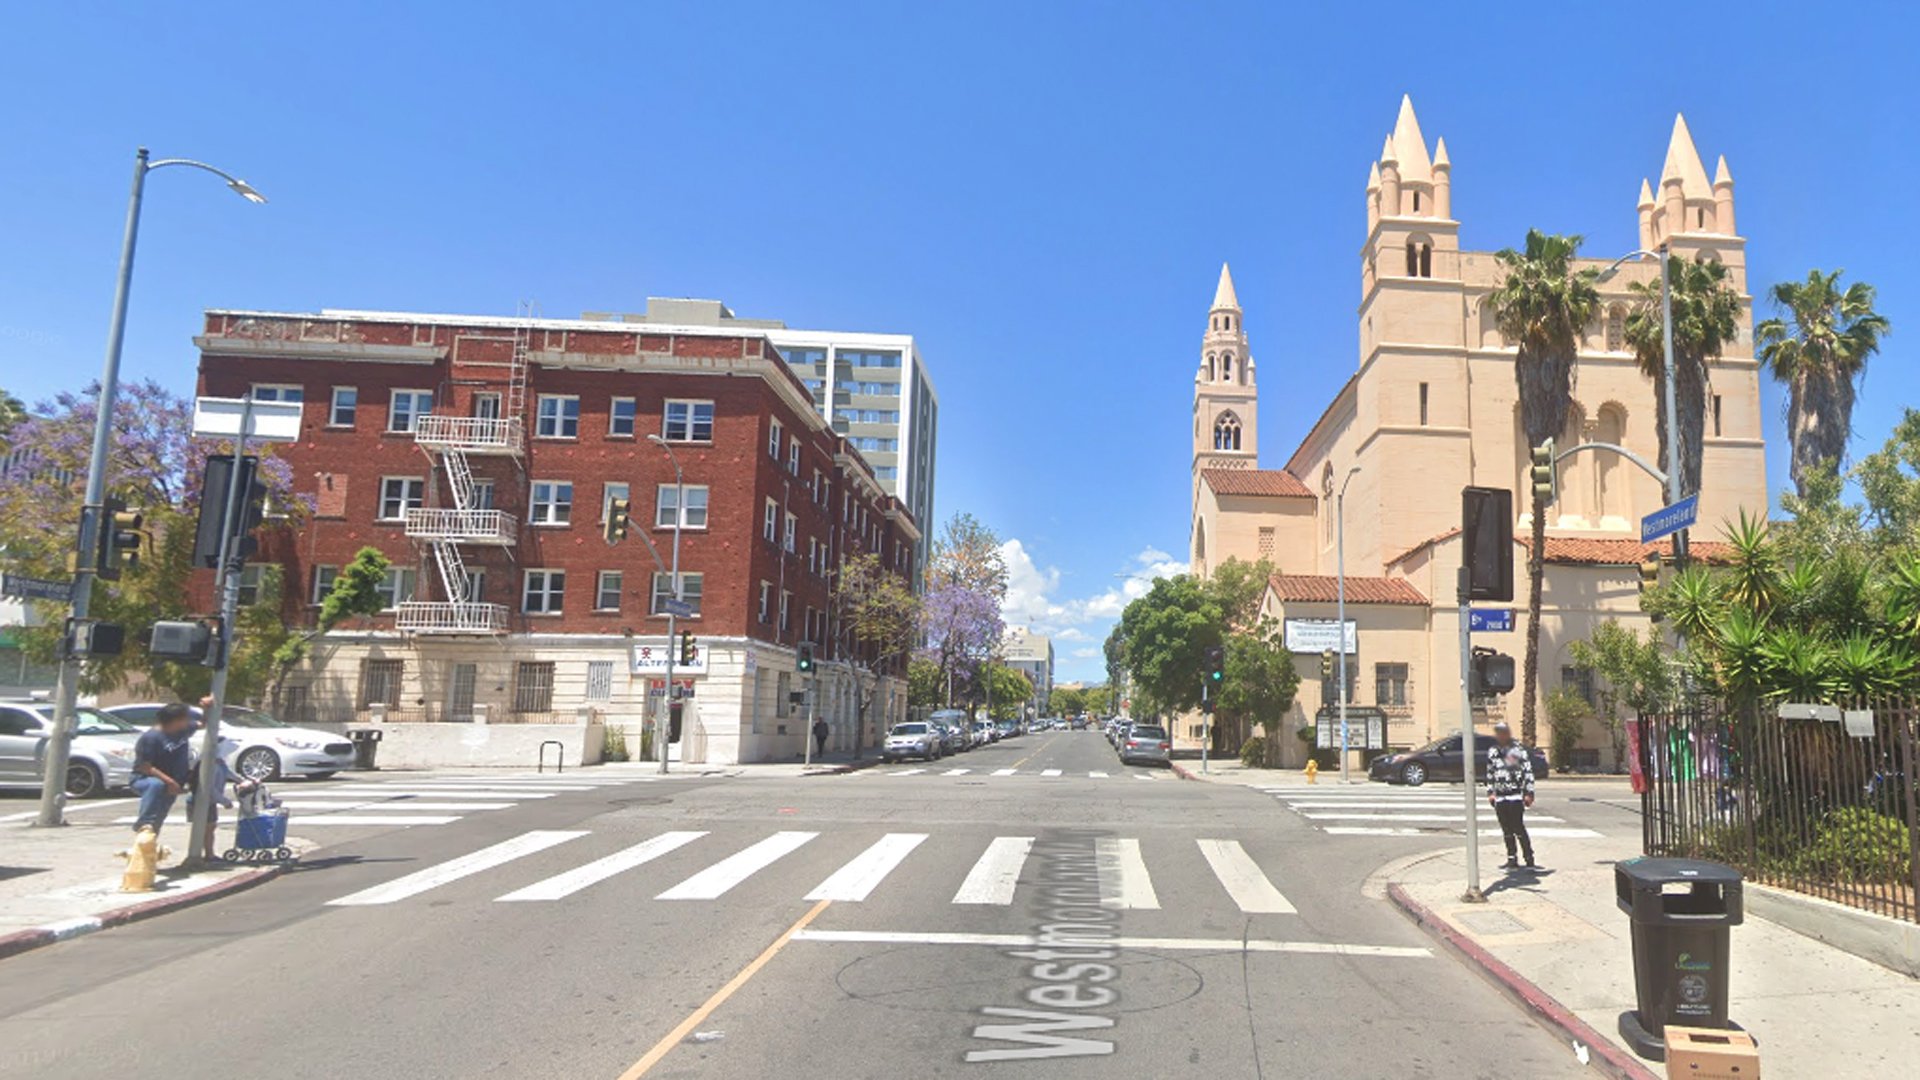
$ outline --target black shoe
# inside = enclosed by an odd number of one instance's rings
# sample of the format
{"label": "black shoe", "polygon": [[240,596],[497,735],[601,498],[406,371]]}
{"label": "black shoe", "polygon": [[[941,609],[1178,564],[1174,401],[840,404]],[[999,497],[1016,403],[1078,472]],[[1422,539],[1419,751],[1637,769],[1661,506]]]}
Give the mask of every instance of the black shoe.
{"label": "black shoe", "polygon": [[1519,869],[1519,862],[1514,857],[1509,857],[1504,864],[1504,868],[1510,871]]}
{"label": "black shoe", "polygon": [[1539,865],[1531,859],[1525,862],[1525,868],[1530,871],[1537,872],[1544,870],[1545,868]]}

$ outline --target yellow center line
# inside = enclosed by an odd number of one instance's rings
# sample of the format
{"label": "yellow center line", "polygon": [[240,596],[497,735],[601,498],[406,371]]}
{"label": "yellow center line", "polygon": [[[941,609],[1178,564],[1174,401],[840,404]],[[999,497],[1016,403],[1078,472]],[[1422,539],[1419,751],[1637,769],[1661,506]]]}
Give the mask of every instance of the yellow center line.
{"label": "yellow center line", "polygon": [[638,1080],[680,1043],[745,984],[783,948],[797,932],[803,929],[831,904],[831,900],[821,900],[781,934],[764,950],[704,1003],[657,1043],[631,1067],[621,1075],[620,1080]]}
{"label": "yellow center line", "polygon": [[1029,761],[1038,754],[1043,747],[1037,747],[1034,752],[1015,762],[1012,768],[1017,768]]}

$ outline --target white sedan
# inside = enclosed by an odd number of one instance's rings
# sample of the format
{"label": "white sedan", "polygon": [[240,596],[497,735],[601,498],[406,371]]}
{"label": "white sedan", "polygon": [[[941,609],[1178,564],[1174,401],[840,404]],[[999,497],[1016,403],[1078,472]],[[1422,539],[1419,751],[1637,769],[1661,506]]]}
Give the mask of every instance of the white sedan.
{"label": "white sedan", "polygon": [[[343,736],[323,731],[287,725],[262,712],[238,706],[226,706],[222,711],[221,735],[234,743],[231,753],[225,756],[228,767],[236,776],[263,781],[273,781],[285,777],[327,778],[354,765],[354,746]],[[163,705],[157,702],[109,707],[108,712],[134,724],[149,726]],[[196,706],[189,709],[197,721],[203,715]]]}

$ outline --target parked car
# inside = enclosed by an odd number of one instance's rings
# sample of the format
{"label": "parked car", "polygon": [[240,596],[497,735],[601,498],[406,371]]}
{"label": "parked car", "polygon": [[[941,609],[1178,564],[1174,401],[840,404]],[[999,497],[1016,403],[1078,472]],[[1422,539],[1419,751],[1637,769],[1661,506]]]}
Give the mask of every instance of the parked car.
{"label": "parked car", "polygon": [[[320,780],[352,767],[354,760],[353,744],[338,734],[286,725],[264,712],[238,706],[225,706],[222,711],[221,735],[235,744],[225,761],[236,776],[262,781],[274,781],[288,776]],[[114,706],[106,712],[143,728],[150,725],[162,706],[160,702]],[[197,722],[203,716],[199,707],[189,707]]]}
{"label": "parked car", "polygon": [[[1369,765],[1369,780],[1420,786],[1430,780],[1460,782],[1463,775],[1460,750],[1462,737],[1457,733],[1443,737],[1417,749],[1384,755]],[[1495,744],[1492,735],[1476,733],[1475,781],[1483,781],[1486,773],[1486,753]],[[1535,781],[1544,780],[1548,771],[1547,758],[1541,750],[1533,749],[1530,754]]]}
{"label": "parked car", "polygon": [[[90,707],[77,707],[75,732],[64,783],[65,793],[72,798],[86,798],[129,787],[138,729],[117,718]],[[0,784],[40,786],[43,779],[46,748],[53,732],[53,706],[48,702],[23,701],[0,703]]]}
{"label": "parked car", "polygon": [[926,722],[911,721],[897,724],[889,731],[882,748],[882,759],[889,763],[908,758],[917,758],[928,761],[937,760],[941,755],[941,734],[934,726]]}
{"label": "parked car", "polygon": [[928,721],[938,727],[942,735],[943,751],[947,753],[959,753],[971,749],[971,743],[966,733],[971,722],[969,714],[962,710],[954,709],[941,709],[932,713]]}
{"label": "parked car", "polygon": [[1165,729],[1154,725],[1139,724],[1130,726],[1119,748],[1120,758],[1123,764],[1133,764],[1137,762],[1151,762],[1170,766],[1170,737]]}
{"label": "parked car", "polygon": [[1020,732],[1017,725],[1012,720],[1004,720],[996,722],[996,728],[1001,739],[1009,739],[1018,736]]}
{"label": "parked car", "polygon": [[998,741],[1001,736],[999,729],[992,723],[985,721],[977,721],[973,726],[973,732],[975,739],[975,745],[986,745]]}

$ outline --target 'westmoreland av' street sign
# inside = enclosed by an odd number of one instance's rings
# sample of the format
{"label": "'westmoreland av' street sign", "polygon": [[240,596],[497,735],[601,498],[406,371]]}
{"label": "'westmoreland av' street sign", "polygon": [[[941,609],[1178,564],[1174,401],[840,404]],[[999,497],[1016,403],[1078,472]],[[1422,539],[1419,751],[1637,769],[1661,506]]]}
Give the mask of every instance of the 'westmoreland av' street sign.
{"label": "'westmoreland av' street sign", "polygon": [[1691,526],[1697,521],[1697,494],[1683,498],[1642,518],[1642,543],[1649,543]]}
{"label": "'westmoreland av' street sign", "polygon": [[19,598],[71,602],[72,582],[33,578],[7,573],[0,576],[0,594]]}

